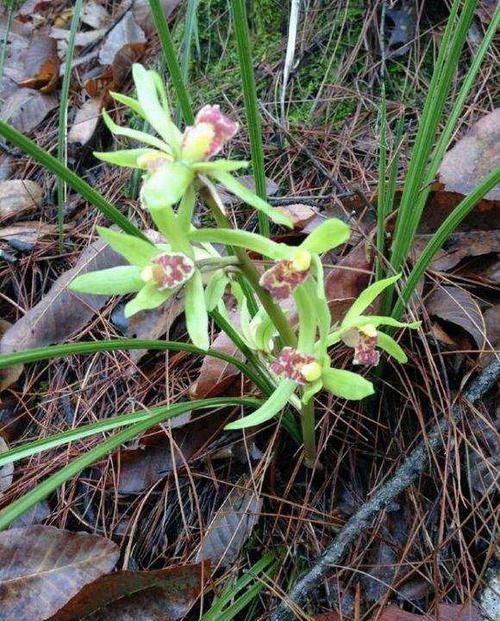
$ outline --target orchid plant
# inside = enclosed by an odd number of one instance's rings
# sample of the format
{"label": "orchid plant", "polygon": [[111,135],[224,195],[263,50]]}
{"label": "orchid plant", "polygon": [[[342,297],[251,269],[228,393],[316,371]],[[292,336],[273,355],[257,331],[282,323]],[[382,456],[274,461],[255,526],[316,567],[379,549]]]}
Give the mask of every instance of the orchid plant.
{"label": "orchid plant", "polygon": [[[104,120],[111,132],[142,143],[144,147],[95,154],[100,159],[113,164],[145,170],[139,199],[142,207],[148,211],[157,228],[148,241],[109,229],[99,228],[99,235],[130,264],[78,276],[70,285],[74,291],[97,294],[134,294],[125,307],[126,316],[158,307],[174,295],[183,295],[187,332],[193,343],[202,350],[209,348],[209,313],[216,310],[220,316],[229,317],[228,299],[234,301],[239,309],[241,340],[253,352],[261,371],[270,377],[274,390],[264,404],[251,414],[227,425],[227,429],[241,429],[260,424],[278,415],[288,404],[301,414],[306,463],[313,464],[315,456],[313,395],[323,389],[343,399],[361,400],[373,393],[373,384],[360,374],[344,369],[334,368],[328,352],[330,347],[341,342],[354,349],[353,364],[371,366],[379,363],[379,348],[400,362],[407,361],[404,352],[393,338],[378,329],[383,326],[415,328],[418,324],[400,323],[390,318],[363,314],[385,288],[393,285],[398,276],[375,282],[360,295],[339,325],[332,325],[326,297],[321,255],[349,240],[350,228],[338,219],[324,220],[298,247],[277,243],[261,235],[231,227],[220,194],[220,186],[262,213],[277,225],[292,227],[290,219],[239,182],[231,173],[247,166],[247,161],[214,159],[238,130],[238,124],[223,114],[217,105],[206,105],[198,112],[194,124],[180,131],[172,121],[166,92],[158,74],[137,64],[132,68],[138,99],[113,92],[113,97],[145,120],[154,131],[154,135],[119,126],[103,111]],[[217,227],[196,228],[193,223],[196,204],[201,197],[207,203]],[[248,251],[259,254],[269,265],[261,273],[249,257]],[[225,252],[215,249],[224,246]]]}

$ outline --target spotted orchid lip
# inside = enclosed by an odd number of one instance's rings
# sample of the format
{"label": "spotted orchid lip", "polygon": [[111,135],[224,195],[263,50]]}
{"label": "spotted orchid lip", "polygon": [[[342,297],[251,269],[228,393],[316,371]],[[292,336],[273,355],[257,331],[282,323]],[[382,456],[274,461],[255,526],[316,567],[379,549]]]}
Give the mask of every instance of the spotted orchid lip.
{"label": "spotted orchid lip", "polygon": [[295,269],[293,260],[284,259],[277,262],[269,269],[264,272],[261,277],[259,283],[265,289],[275,298],[279,300],[284,300],[290,297],[300,284],[306,280],[309,274],[308,270],[303,270],[299,271]]}
{"label": "spotted orchid lip", "polygon": [[146,267],[144,277],[156,283],[160,291],[173,288],[183,284],[192,277],[195,269],[193,261],[188,257],[181,253],[163,253],[153,258],[150,265]]}
{"label": "spotted orchid lip", "polygon": [[206,105],[197,113],[194,125],[186,128],[183,135],[182,146],[183,153],[187,158],[201,161],[209,159],[220,152],[227,141],[234,137],[239,128],[239,124],[233,121],[221,112],[219,105]]}
{"label": "spotted orchid lip", "polygon": [[278,357],[270,366],[271,371],[279,377],[286,378],[303,385],[308,384],[311,380],[306,377],[303,372],[305,368],[310,370],[312,365],[318,364],[317,359],[312,355],[301,353],[291,347],[284,347],[281,351]]}

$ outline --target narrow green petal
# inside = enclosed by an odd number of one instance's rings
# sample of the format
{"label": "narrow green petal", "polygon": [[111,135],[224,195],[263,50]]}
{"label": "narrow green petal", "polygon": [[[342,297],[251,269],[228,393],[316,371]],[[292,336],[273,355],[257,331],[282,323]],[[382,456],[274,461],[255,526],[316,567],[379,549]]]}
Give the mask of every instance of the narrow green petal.
{"label": "narrow green petal", "polygon": [[269,216],[274,222],[288,227],[293,229],[293,224],[290,218],[274,208],[238,181],[228,172],[217,170],[212,170],[209,174],[218,181],[228,190],[246,203]]}
{"label": "narrow green petal", "polygon": [[155,72],[146,70],[142,65],[135,63],[132,68],[133,76],[137,91],[138,101],[149,123],[163,139],[168,144],[177,151],[180,145],[180,132],[172,122],[166,98],[166,95],[162,96],[162,103],[160,103],[158,85],[162,88],[161,79]]}
{"label": "narrow green petal", "polygon": [[347,224],[336,218],[326,220],[310,233],[306,239],[301,243],[300,247],[312,252],[320,254],[326,252],[335,247],[346,242],[350,236],[350,228]]}
{"label": "narrow green petal", "polygon": [[156,254],[158,254],[158,249],[152,244],[133,236],[123,233],[119,233],[110,229],[100,227],[96,227],[101,238],[116,252],[122,255],[130,263],[139,267],[143,267],[147,265]]}
{"label": "narrow green petal", "polygon": [[110,132],[116,135],[124,136],[142,143],[147,144],[163,152],[171,154],[171,149],[168,144],[161,140],[144,132],[126,127],[122,127],[116,124],[111,118],[104,108],[102,114],[103,119]]}
{"label": "narrow green petal", "polygon": [[208,329],[208,314],[205,302],[203,283],[201,275],[199,271],[195,271],[194,276],[185,284],[185,313],[187,330],[193,344],[202,349],[208,349],[210,344]]}
{"label": "narrow green petal", "polygon": [[181,199],[194,178],[194,174],[192,170],[185,165],[179,162],[167,162],[163,164],[145,180],[141,193],[141,197],[148,209],[161,208],[167,205],[174,205]]}
{"label": "narrow green petal", "polygon": [[189,184],[181,199],[177,212],[179,225],[184,232],[189,232],[191,228],[191,224],[196,204],[196,193],[193,184]]}
{"label": "narrow green petal", "polygon": [[117,101],[128,107],[139,116],[145,120],[146,120],[146,116],[139,102],[135,99],[129,96],[119,93],[110,90],[109,94]]}
{"label": "narrow green petal", "polygon": [[285,380],[280,383],[276,389],[265,403],[250,415],[226,425],[225,429],[230,430],[241,429],[255,426],[264,423],[278,414],[287,404],[296,387],[295,383],[289,380]]}
{"label": "narrow green petal", "polygon": [[168,290],[160,291],[155,284],[145,284],[133,299],[126,304],[124,311],[125,316],[128,318],[140,311],[154,309],[161,305],[173,295],[174,290]]}
{"label": "narrow green petal", "polygon": [[214,310],[222,299],[227,285],[229,283],[229,279],[223,270],[217,270],[212,275],[208,284],[205,289],[205,298],[207,310],[210,312]]}
{"label": "narrow green petal", "polygon": [[374,283],[365,289],[358,297],[352,305],[346,315],[342,323],[342,325],[360,315],[364,310],[370,306],[380,293],[400,278],[399,274],[392,277],[381,280]]}
{"label": "narrow green petal", "polygon": [[159,151],[147,148],[138,148],[134,149],[120,150],[112,152],[94,152],[93,155],[97,158],[103,161],[116,165],[124,167],[141,169],[142,167],[137,164],[138,157],[150,154],[158,154],[158,157],[164,157],[164,152],[159,152]]}
{"label": "narrow green petal", "polygon": [[145,285],[140,276],[140,268],[133,266],[118,266],[113,268],[82,274],[74,279],[71,283],[69,288],[74,291],[100,295],[115,295],[132,293],[140,290]]}
{"label": "narrow green petal", "polygon": [[398,343],[390,336],[386,334],[381,332],[377,332],[377,346],[391,356],[401,363],[405,364],[408,360],[407,356],[404,351]]}
{"label": "narrow green petal", "polygon": [[360,400],[374,393],[374,389],[372,383],[360,375],[346,370],[329,368],[323,372],[322,379],[324,387],[333,394],[342,398],[352,400]]}
{"label": "narrow green petal", "polygon": [[383,325],[387,325],[393,327],[415,329],[421,326],[421,321],[409,322],[410,323],[401,322],[390,317],[386,316],[378,316],[360,315],[346,322],[344,318],[343,327],[346,329],[354,327],[361,327],[368,324],[372,325],[376,327]]}
{"label": "narrow green petal", "polygon": [[213,229],[206,228],[202,229],[193,229],[189,232],[188,236],[191,241],[200,242],[218,243],[233,246],[242,247],[275,260],[287,258],[292,255],[296,248],[291,248],[283,244],[279,244],[258,234],[245,231],[229,229]]}
{"label": "narrow green petal", "polygon": [[248,167],[249,162],[245,161],[220,159],[210,162],[196,162],[191,164],[192,169],[200,173],[205,173],[209,174],[214,171],[222,171],[229,172],[239,170],[239,169]]}

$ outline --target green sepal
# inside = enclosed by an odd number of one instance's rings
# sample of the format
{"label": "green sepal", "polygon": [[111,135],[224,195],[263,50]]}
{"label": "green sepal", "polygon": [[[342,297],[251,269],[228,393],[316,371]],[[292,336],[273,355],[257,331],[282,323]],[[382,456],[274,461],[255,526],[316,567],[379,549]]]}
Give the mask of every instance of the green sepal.
{"label": "green sepal", "polygon": [[205,300],[207,309],[210,313],[218,306],[224,295],[226,287],[229,282],[229,279],[223,270],[217,270],[212,275],[205,289]]}
{"label": "green sepal", "polygon": [[217,243],[244,248],[275,260],[285,259],[293,255],[293,249],[283,244],[277,243],[258,234],[240,230],[228,229],[215,229],[206,228],[202,229],[192,229],[188,234],[189,240],[197,242],[202,242]]}
{"label": "green sepal", "polygon": [[147,120],[143,109],[139,102],[135,99],[129,96],[119,93],[110,90],[109,94],[117,101],[128,107],[139,116],[143,119]]}
{"label": "green sepal", "polygon": [[105,109],[102,110],[102,115],[105,125],[107,126],[111,133],[129,138],[149,145],[163,152],[171,154],[171,149],[169,145],[161,140],[144,132],[126,127],[122,127],[116,124],[111,118]]}
{"label": "green sepal", "polygon": [[[142,65],[135,63],[132,67],[132,71],[134,82],[136,86],[138,100],[149,123],[163,139],[178,154],[181,141],[181,135],[176,126],[172,122],[166,96],[163,92],[163,87],[161,81],[155,72],[146,70]],[[160,96],[163,101],[160,103]]]}
{"label": "green sepal", "polygon": [[184,253],[191,259],[195,258],[194,252],[186,234],[181,227],[178,219],[170,205],[166,204],[157,208],[150,208],[149,211],[154,222],[158,229],[167,239],[172,251]]}
{"label": "green sepal", "polygon": [[322,254],[341,244],[345,243],[350,238],[350,227],[339,219],[335,218],[331,218],[323,222],[309,234],[307,238],[300,244],[300,247],[314,253]]}
{"label": "green sepal", "polygon": [[124,315],[128,318],[141,311],[153,309],[158,307],[170,298],[176,289],[161,290],[161,292],[155,284],[147,283],[149,284],[144,285],[134,298],[127,303],[124,309]]}
{"label": "green sepal", "polygon": [[232,172],[249,166],[249,162],[245,161],[219,159],[211,162],[203,161],[205,162],[194,162],[190,164],[193,170],[202,174],[210,174],[214,171]]}
{"label": "green sepal", "polygon": [[120,266],[79,275],[70,283],[69,288],[73,291],[101,295],[118,295],[131,293],[139,291],[144,285],[141,275],[141,269],[133,265]]}
{"label": "green sepal", "polygon": [[370,306],[380,293],[400,278],[400,274],[399,274],[392,277],[380,280],[367,287],[358,297],[347,312],[342,323],[343,325],[361,314],[364,310]]}
{"label": "green sepal", "polygon": [[409,322],[407,323],[398,321],[391,317],[387,316],[381,316],[375,315],[371,316],[367,315],[360,315],[350,320],[346,321],[346,318],[342,323],[342,328],[347,329],[355,327],[361,327],[368,324],[372,325],[376,327],[383,325],[400,328],[416,329],[421,326],[421,321]]}
{"label": "green sepal", "polygon": [[306,406],[316,393],[317,393],[323,388],[323,383],[321,379],[305,385],[302,392],[301,401]]}
{"label": "green sepal", "polygon": [[194,345],[202,349],[208,349],[210,343],[208,329],[208,315],[205,303],[204,291],[202,277],[199,271],[195,271],[192,278],[185,284],[185,309],[186,325],[188,333]]}
{"label": "green sepal", "polygon": [[152,244],[133,236],[124,233],[120,233],[103,227],[96,227],[100,236],[113,250],[121,255],[133,265],[140,267],[144,267],[150,263],[151,259],[159,253],[159,250]]}
{"label": "green sepal", "polygon": [[326,390],[339,397],[351,400],[360,400],[374,393],[374,389],[372,383],[360,375],[346,370],[329,368],[324,371],[322,375],[322,382]]}
{"label": "green sepal", "polygon": [[305,285],[307,282],[299,286],[294,293],[295,300],[299,318],[299,325],[297,349],[302,353],[309,354],[313,352],[316,334],[317,324],[317,318],[316,309],[307,289]]}
{"label": "green sepal", "polygon": [[147,209],[161,208],[167,205],[174,205],[181,199],[194,178],[194,174],[192,170],[185,165],[179,162],[166,162],[153,172],[144,182],[141,192],[141,197]]}
{"label": "green sepal", "polygon": [[398,343],[390,336],[386,334],[381,332],[377,332],[377,346],[399,362],[405,364],[408,360],[407,355]]}
{"label": "green sepal", "polygon": [[287,404],[296,387],[295,383],[289,380],[285,380],[280,382],[276,389],[264,404],[251,414],[241,419],[232,422],[225,426],[226,430],[242,429],[255,426],[264,423],[278,414]]}
{"label": "green sepal", "polygon": [[285,226],[289,228],[293,228],[293,224],[290,218],[273,207],[235,179],[230,173],[222,171],[216,170],[209,174],[220,183],[228,190],[239,198],[244,202],[267,215],[274,222]]}
{"label": "green sepal", "polygon": [[165,156],[164,150],[160,152],[156,150],[147,148],[139,148],[135,149],[129,149],[110,152],[93,152],[93,154],[96,158],[108,163],[124,167],[139,169],[144,168],[138,165],[137,160],[141,156],[149,154],[158,154],[159,159],[160,158]]}

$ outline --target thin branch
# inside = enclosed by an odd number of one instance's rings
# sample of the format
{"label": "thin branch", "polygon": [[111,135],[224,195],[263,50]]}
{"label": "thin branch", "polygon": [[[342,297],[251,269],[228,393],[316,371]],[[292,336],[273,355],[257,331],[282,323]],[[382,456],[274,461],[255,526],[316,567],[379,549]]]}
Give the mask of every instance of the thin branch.
{"label": "thin branch", "polygon": [[[443,445],[443,437],[450,429],[450,424],[458,422],[464,416],[464,408],[456,404],[452,407],[449,419],[444,419],[434,426],[427,439],[419,444],[389,481],[380,487],[373,497],[369,500],[353,515],[313,566],[295,585],[273,614],[270,621],[289,621],[295,617],[289,605],[295,608],[304,602],[313,589],[317,588],[322,580],[326,578],[331,568],[339,564],[351,544],[372,525],[375,518],[383,509],[393,502],[395,498],[412,484],[415,480],[428,466],[430,452]],[[500,376],[500,357],[498,357],[483,370],[464,393],[465,399],[472,404],[476,402],[493,386]]]}

